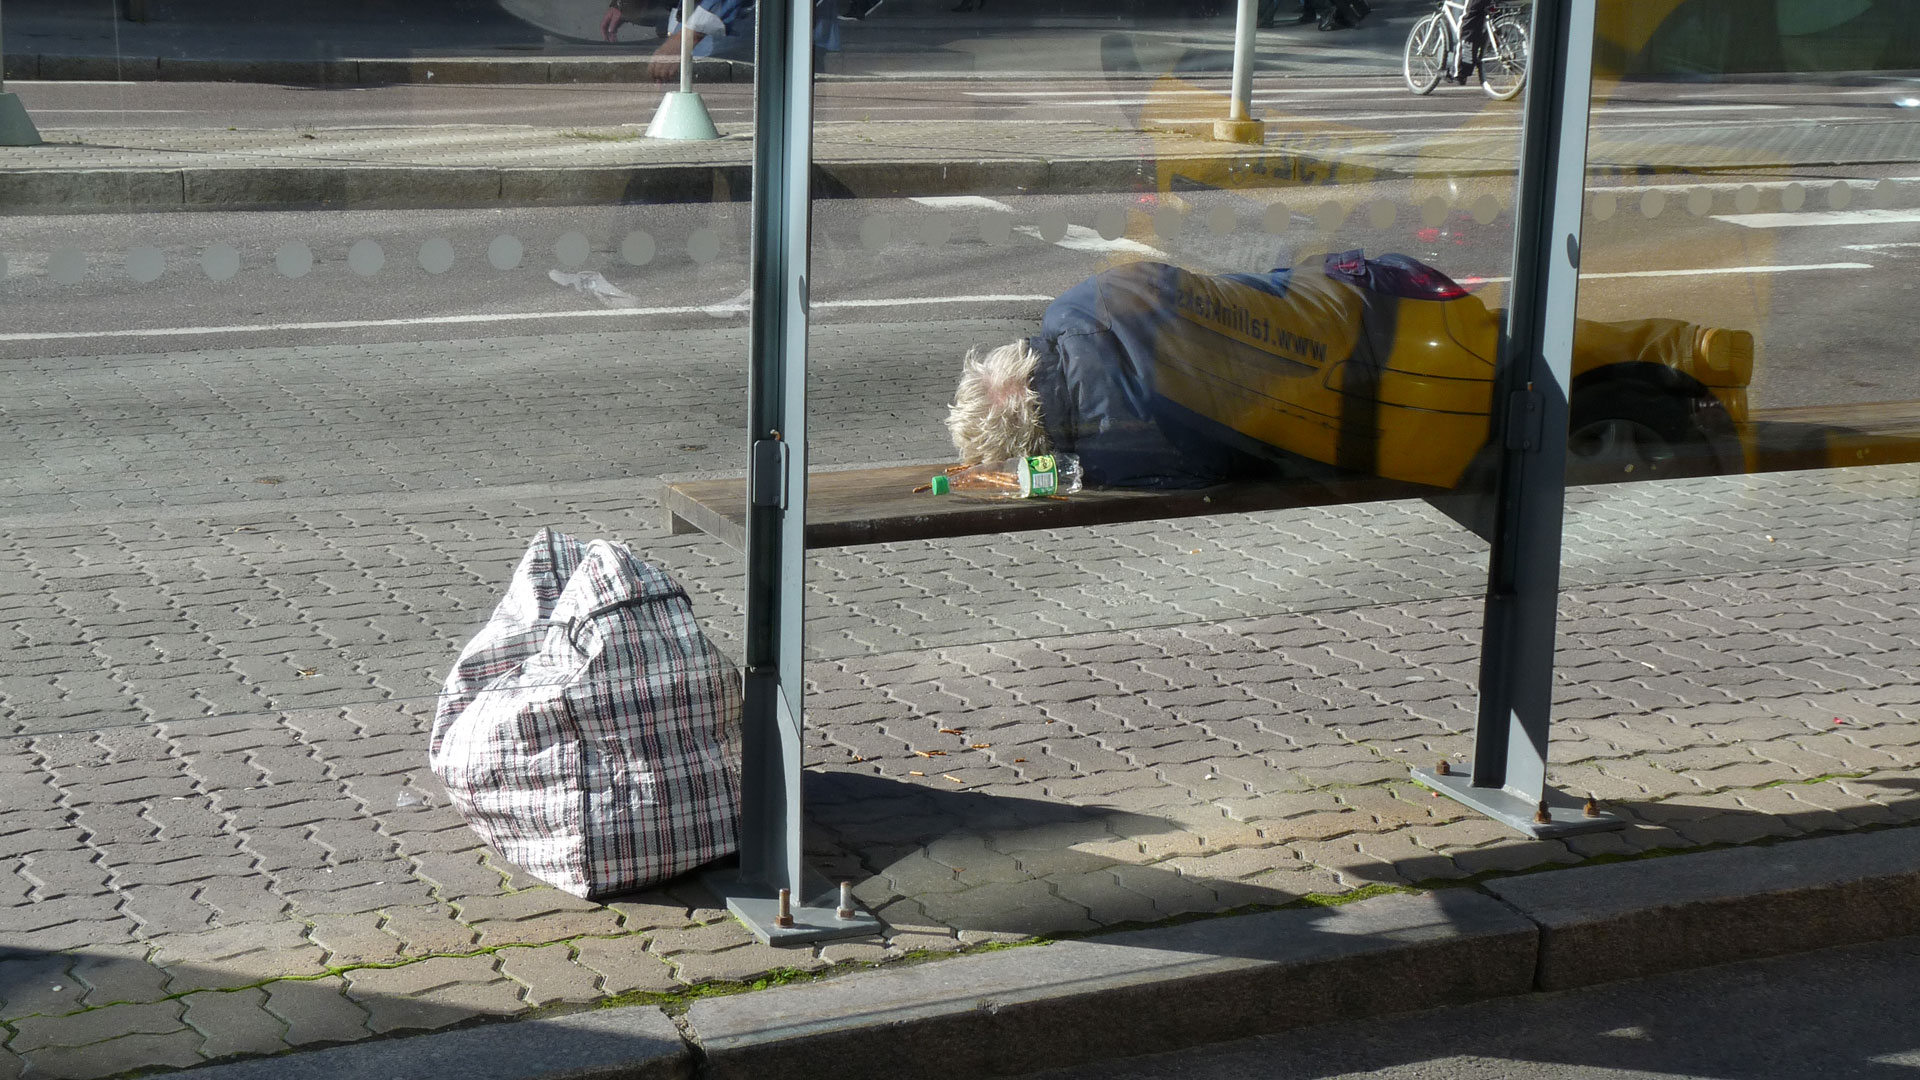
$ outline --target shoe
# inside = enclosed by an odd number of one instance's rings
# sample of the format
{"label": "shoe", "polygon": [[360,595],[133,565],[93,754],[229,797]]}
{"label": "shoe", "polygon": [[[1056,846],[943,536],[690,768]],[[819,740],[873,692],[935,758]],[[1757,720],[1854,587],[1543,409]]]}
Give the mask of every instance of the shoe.
{"label": "shoe", "polygon": [[1330,14],[1319,23],[1318,30],[1323,31],[1330,31],[1353,28],[1353,23],[1347,20],[1344,13],[1337,11]]}

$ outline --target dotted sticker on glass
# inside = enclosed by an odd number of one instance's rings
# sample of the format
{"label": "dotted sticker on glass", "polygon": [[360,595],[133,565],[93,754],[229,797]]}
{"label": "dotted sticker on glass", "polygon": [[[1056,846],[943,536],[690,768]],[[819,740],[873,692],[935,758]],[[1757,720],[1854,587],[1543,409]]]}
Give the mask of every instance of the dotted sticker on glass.
{"label": "dotted sticker on glass", "polygon": [[657,253],[657,242],[646,230],[637,229],[629,232],[623,239],[620,246],[620,255],[623,261],[632,266],[645,266],[653,260]]}
{"label": "dotted sticker on glass", "polygon": [[385,264],[386,258],[384,250],[380,244],[370,239],[362,239],[354,243],[349,250],[348,259],[349,268],[358,276],[369,277],[378,274]]}
{"label": "dotted sticker on glass", "polygon": [[568,231],[556,239],[553,248],[553,255],[560,264],[568,268],[578,268],[587,262],[591,253],[591,245],[585,234],[579,231]]}
{"label": "dotted sticker on glass", "polygon": [[703,265],[717,259],[720,249],[720,240],[718,232],[710,227],[699,227],[691,233],[687,241],[687,253],[694,262]]}
{"label": "dotted sticker on glass", "polygon": [[69,247],[57,250],[49,257],[48,270],[49,276],[55,283],[65,285],[77,284],[85,278],[87,270],[87,259],[85,253],[78,249]]}
{"label": "dotted sticker on glass", "polygon": [[432,275],[442,274],[451,269],[455,259],[455,252],[451,242],[443,238],[434,238],[423,243],[418,254],[418,262],[422,269]]}
{"label": "dotted sticker on glass", "polygon": [[524,245],[518,238],[511,235],[499,235],[489,245],[487,255],[489,265],[500,271],[509,271],[518,267],[524,256]]}
{"label": "dotted sticker on glass", "polygon": [[303,242],[293,241],[282,245],[275,253],[275,268],[283,276],[290,279],[299,279],[310,273],[314,265],[314,257],[310,248]]}
{"label": "dotted sticker on glass", "polygon": [[241,264],[239,253],[231,244],[215,243],[205,248],[201,255],[200,264],[202,270],[209,280],[220,282],[231,280],[238,275]]}

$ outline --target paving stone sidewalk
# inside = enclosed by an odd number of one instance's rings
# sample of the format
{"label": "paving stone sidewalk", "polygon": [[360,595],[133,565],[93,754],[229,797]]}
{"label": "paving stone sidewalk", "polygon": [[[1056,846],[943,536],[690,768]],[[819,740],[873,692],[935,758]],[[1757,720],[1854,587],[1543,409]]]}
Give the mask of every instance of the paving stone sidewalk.
{"label": "paving stone sidewalk", "polygon": [[[0,697],[0,1076],[98,1077],[618,1000],[670,1000],[710,981],[746,981],[1260,905],[1323,901],[1371,888],[1430,888],[1545,865],[1920,821],[1920,553],[1913,534],[1920,470],[1910,466],[1617,486],[1573,495],[1551,780],[1628,816],[1631,829],[1562,841],[1525,841],[1407,783],[1407,767],[1468,752],[1484,548],[1415,502],[818,552],[813,568],[808,758],[809,856],[883,916],[884,937],[795,950],[762,947],[685,880],[601,906],[546,888],[477,844],[423,766],[434,689],[458,645],[484,618],[522,545],[541,524],[621,539],[675,571],[723,648],[739,640],[739,556],[703,536],[667,536],[650,493],[658,475],[700,467],[710,445],[738,438],[737,330],[581,334],[490,342],[487,357],[460,343],[205,351],[35,361],[8,419],[22,442],[5,475]],[[822,464],[939,456],[938,392],[910,374],[919,356],[1006,334],[1010,323],[981,321],[838,329],[817,373],[814,454]],[[634,417],[615,431],[589,421],[612,407]],[[505,427],[571,437],[500,441]]]}

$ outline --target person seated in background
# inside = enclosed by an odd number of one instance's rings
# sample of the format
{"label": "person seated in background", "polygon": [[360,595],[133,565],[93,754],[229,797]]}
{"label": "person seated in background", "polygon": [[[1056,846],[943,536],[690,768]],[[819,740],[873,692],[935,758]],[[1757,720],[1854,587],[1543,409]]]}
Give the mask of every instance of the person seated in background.
{"label": "person seated in background", "polygon": [[[693,56],[753,60],[756,0],[698,0],[684,28],[680,24],[681,3],[670,3],[665,38],[653,55],[649,73],[655,81],[664,82],[678,78],[682,33],[689,36]],[[822,69],[826,53],[839,51],[841,44],[839,22],[834,13],[833,0],[812,0],[816,72]],[[621,24],[635,19],[628,7],[617,1],[608,7],[601,21],[601,32],[606,41],[615,42]]]}
{"label": "person seated in background", "polygon": [[[1203,275],[1159,262],[1138,262],[1102,272],[1063,293],[1045,310],[1040,333],[984,353],[969,351],[945,424],[963,465],[1052,452],[1077,454],[1087,487],[1180,488],[1337,470],[1453,489],[1475,468],[1485,477],[1494,373],[1504,317],[1434,268],[1400,254],[1369,259],[1355,251],[1326,256],[1321,264],[1257,274]],[[1598,469],[1597,480],[1637,472],[1635,478],[1737,470],[1744,466],[1734,426],[1745,419],[1745,390],[1752,371],[1753,336],[1666,318],[1614,323],[1580,321],[1576,332],[1570,453]]]}

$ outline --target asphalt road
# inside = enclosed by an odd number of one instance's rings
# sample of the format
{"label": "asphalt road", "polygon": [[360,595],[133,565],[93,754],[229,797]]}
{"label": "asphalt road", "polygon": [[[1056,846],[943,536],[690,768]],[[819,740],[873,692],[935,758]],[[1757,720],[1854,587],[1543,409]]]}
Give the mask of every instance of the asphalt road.
{"label": "asphalt road", "polygon": [[1589,1080],[1909,1080],[1920,1065],[1920,939],[1906,939],[1726,966],[1572,992],[1533,995],[1470,1006],[1317,1028],[1190,1051],[1037,1074],[1029,1080],[1319,1080],[1485,1080],[1492,1077]]}
{"label": "asphalt road", "polygon": [[[463,339],[603,328],[668,328],[745,321],[747,213],[741,204],[476,211],[42,217],[0,219],[0,253],[8,262],[0,357],[87,355],[221,347]],[[1276,191],[1200,194],[1171,238],[1155,232],[1154,202],[1131,196],[821,202],[817,213],[813,299],[818,322],[846,328],[956,318],[1037,319],[1048,300],[1115,258],[1164,257],[1215,271],[1260,271],[1326,249],[1398,250],[1430,261],[1499,306],[1510,265],[1510,213],[1482,225],[1470,208],[1484,196],[1506,202],[1503,184],[1462,187],[1441,228],[1422,224],[1420,191],[1315,192],[1311,199]],[[1753,397],[1763,407],[1920,398],[1920,378],[1909,361],[1920,224],[1831,215],[1829,224],[1759,229],[1673,211],[1653,222],[1632,208],[1589,224],[1582,312],[1600,319],[1671,317],[1755,329],[1763,351]],[[1396,207],[1394,224],[1379,229],[1366,214],[1382,201]],[[1319,218],[1328,203],[1345,207],[1346,222],[1329,233]]]}
{"label": "asphalt road", "polygon": [[[0,217],[6,326],[0,328],[0,357],[112,354],[134,351],[490,338],[594,328],[676,328],[744,322],[748,214],[744,203],[388,212],[174,214]],[[1137,194],[820,201],[816,209],[813,296],[818,321],[846,330],[961,317],[1036,321],[1047,300],[1115,259],[1168,258],[1208,271],[1260,271],[1327,250],[1400,251],[1432,262],[1497,307],[1511,266],[1512,182],[1496,178]],[[1667,317],[1754,330],[1762,349],[1753,402],[1760,407],[1920,399],[1909,339],[1920,247],[1920,165],[1884,161],[1847,167],[1716,174],[1708,182],[1595,173],[1589,191],[1581,314],[1604,319]],[[168,84],[14,84],[37,113],[110,128],[135,115],[165,116],[167,125],[367,124],[536,123],[596,130],[649,110],[650,90],[613,87],[396,87],[350,91]],[[1632,86],[1605,93],[1592,127],[1614,138],[1695,138],[1703,121],[1732,134],[1891,115],[1892,82]],[[1257,96],[1280,132],[1339,127],[1382,133],[1413,147],[1435,134],[1466,131],[1518,141],[1517,111],[1459,87],[1415,99],[1390,78],[1262,79]],[[909,81],[822,84],[822,122],[857,122],[861,110],[896,118],[963,114],[1041,126],[1064,118],[1130,125],[1141,102],[1102,83],[1037,80],[995,85]],[[715,105],[731,109],[748,87],[718,87]]]}

